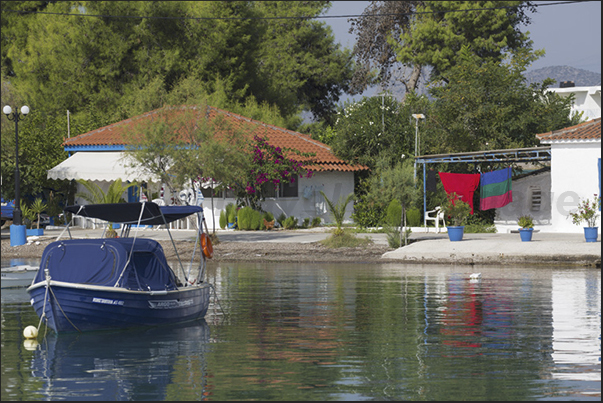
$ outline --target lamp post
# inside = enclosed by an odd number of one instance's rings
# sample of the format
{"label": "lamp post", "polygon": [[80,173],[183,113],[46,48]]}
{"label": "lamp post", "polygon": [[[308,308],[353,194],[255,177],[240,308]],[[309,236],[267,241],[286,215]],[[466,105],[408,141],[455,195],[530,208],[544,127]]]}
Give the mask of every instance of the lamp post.
{"label": "lamp post", "polygon": [[415,148],[414,152],[415,156],[414,169],[414,175],[415,187],[416,185],[416,158],[418,155],[419,151],[418,130],[418,123],[419,119],[425,119],[425,115],[421,114],[412,114],[412,117],[415,118],[416,122],[415,127]]}
{"label": "lamp post", "polygon": [[13,112],[11,106],[7,105],[3,107],[3,112],[9,120],[15,122],[15,206],[13,212],[13,225],[11,225],[10,236],[11,246],[16,246],[26,244],[25,227],[22,223],[22,219],[20,205],[20,177],[18,159],[18,122],[24,118],[30,111],[28,106],[22,106],[20,113],[16,111]]}

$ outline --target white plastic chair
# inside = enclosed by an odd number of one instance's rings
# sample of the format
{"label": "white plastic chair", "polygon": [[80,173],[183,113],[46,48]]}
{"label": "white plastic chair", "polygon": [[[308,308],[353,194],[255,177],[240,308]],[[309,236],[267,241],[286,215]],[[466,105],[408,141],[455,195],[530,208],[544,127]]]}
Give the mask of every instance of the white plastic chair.
{"label": "white plastic chair", "polygon": [[[435,221],[435,229],[438,234],[440,230],[439,222],[442,221],[442,226],[445,227],[446,225],[445,221],[444,212],[442,211],[440,206],[437,206],[434,210],[428,211],[425,214],[424,220],[425,224],[426,230],[428,233],[430,227],[427,226],[427,221]],[[430,214],[434,214],[431,217]]]}

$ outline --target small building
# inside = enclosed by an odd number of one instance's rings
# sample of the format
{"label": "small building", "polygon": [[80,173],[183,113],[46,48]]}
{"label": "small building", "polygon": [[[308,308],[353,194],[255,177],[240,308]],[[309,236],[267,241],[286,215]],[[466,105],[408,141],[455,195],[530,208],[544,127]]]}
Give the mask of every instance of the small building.
{"label": "small building", "polygon": [[[293,182],[279,187],[271,197],[267,197],[262,204],[263,209],[272,213],[277,217],[282,213],[299,219],[320,217],[324,222],[330,222],[331,218],[324,199],[320,193],[322,190],[333,203],[354,192],[354,174],[369,168],[361,165],[351,165],[336,157],[328,146],[304,134],[271,125],[220,109],[212,107],[179,106],[166,109],[175,113],[185,110],[192,112],[194,119],[223,120],[233,127],[245,130],[250,136],[259,135],[266,138],[271,145],[314,155],[309,167],[315,174],[309,178],[299,178]],[[167,204],[178,203],[179,194],[169,195],[166,188],[154,178],[150,177],[132,161],[127,161],[127,133],[133,130],[135,126],[143,121],[152,119],[164,109],[159,109],[67,139],[63,142],[64,149],[72,154],[67,160],[49,170],[48,177],[52,179],[84,179],[94,181],[106,191],[111,182],[119,178],[125,181],[144,181],[148,183],[148,198],[152,200],[156,196]],[[212,192],[207,181],[202,190],[205,197],[204,208],[207,225],[211,227],[219,228],[219,215],[228,203],[237,203],[232,192],[227,191],[213,195],[213,208],[209,197]],[[131,192],[123,198],[130,202],[138,200],[137,192]],[[349,220],[353,211],[353,206],[349,203],[345,218]],[[304,158],[296,158],[302,162]]]}
{"label": "small building", "polygon": [[570,111],[570,116],[579,113],[583,114],[582,119],[587,121],[601,117],[601,86],[586,86],[576,87],[572,81],[560,82],[560,88],[550,88],[549,91],[554,92],[563,97],[567,97],[573,94],[575,98]]}
{"label": "small building", "polygon": [[579,233],[583,231],[582,227],[573,224],[567,214],[576,210],[580,200],[593,198],[601,195],[601,117],[570,127],[536,135],[542,144],[551,146],[551,155],[550,168],[541,169],[513,180],[513,202],[497,210],[495,221],[498,232],[507,232],[517,229],[517,216],[528,214],[534,218],[534,228],[544,232]]}
{"label": "small building", "polygon": [[575,210],[582,199],[592,199],[596,196],[601,197],[601,117],[571,127],[536,135],[540,142],[551,146],[551,186],[550,190],[551,210],[551,224],[553,232],[583,232],[582,227],[573,224],[568,217],[569,212]]}

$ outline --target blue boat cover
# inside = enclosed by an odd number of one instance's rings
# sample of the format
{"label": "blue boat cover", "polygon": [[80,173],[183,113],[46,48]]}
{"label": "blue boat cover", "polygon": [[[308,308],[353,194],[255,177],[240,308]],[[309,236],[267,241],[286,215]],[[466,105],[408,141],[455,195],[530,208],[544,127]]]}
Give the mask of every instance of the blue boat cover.
{"label": "blue boat cover", "polygon": [[[48,270],[51,280],[90,285],[109,286],[117,286],[132,290],[172,290],[177,288],[176,276],[168,265],[161,246],[157,241],[150,239],[116,238],[106,239],[77,239],[57,241],[50,244],[44,250],[41,261],[40,269],[36,275],[34,283],[46,280],[44,270]],[[128,263],[128,258],[134,242],[132,257]],[[127,262],[127,266],[122,277],[121,274]]]}
{"label": "blue boat cover", "polygon": [[160,206],[152,202],[137,202],[133,203],[94,204],[86,205],[74,205],[65,207],[64,211],[86,217],[96,218],[115,223],[131,224],[152,225],[160,225],[172,222],[202,211],[202,207],[198,206]]}

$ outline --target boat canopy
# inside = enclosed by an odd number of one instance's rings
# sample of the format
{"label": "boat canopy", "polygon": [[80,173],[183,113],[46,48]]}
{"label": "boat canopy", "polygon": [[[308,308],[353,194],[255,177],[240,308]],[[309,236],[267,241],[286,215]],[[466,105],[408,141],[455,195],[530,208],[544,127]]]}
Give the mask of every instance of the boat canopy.
{"label": "boat canopy", "polygon": [[90,285],[123,287],[127,289],[148,291],[177,289],[177,281],[174,273],[167,263],[162,247],[157,241],[150,239],[116,238],[104,239],[77,239],[56,241],[48,245],[43,253],[39,270],[35,278],[34,283],[45,281],[45,273],[47,269],[51,280]]}
{"label": "boat canopy", "polygon": [[74,205],[65,207],[63,211],[86,217],[99,219],[114,223],[129,224],[154,225],[161,225],[175,221],[196,213],[202,212],[202,207],[198,206],[160,206],[152,202],[135,202],[133,203],[93,204],[87,205]]}

